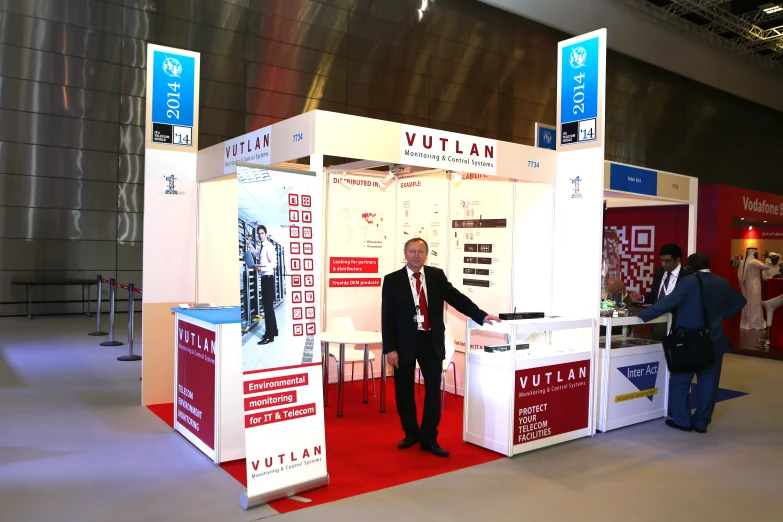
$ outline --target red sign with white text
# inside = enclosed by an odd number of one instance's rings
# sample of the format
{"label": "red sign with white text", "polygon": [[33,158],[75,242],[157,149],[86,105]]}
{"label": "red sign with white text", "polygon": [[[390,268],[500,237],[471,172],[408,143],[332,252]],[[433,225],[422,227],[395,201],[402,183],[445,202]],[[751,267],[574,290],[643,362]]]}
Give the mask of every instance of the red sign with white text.
{"label": "red sign with white text", "polygon": [[177,402],[176,407],[177,423],[185,428],[211,449],[214,449],[215,420],[215,348],[216,336],[215,332],[180,319],[178,323],[177,340],[178,349],[177,362]]}
{"label": "red sign with white text", "polygon": [[244,401],[245,411],[251,411],[289,404],[293,404],[297,402],[297,393],[295,389],[288,391],[257,396],[245,397]]}
{"label": "red sign with white text", "polygon": [[329,286],[333,288],[346,287],[377,287],[381,286],[381,278],[333,278],[329,280]]}
{"label": "red sign with white text", "polygon": [[379,263],[378,258],[348,257],[330,257],[330,273],[378,273],[379,267],[378,269]]}
{"label": "red sign with white text", "polygon": [[516,371],[515,390],[515,421],[514,444],[522,444],[570,432],[588,427],[590,379],[590,361],[587,360]]}

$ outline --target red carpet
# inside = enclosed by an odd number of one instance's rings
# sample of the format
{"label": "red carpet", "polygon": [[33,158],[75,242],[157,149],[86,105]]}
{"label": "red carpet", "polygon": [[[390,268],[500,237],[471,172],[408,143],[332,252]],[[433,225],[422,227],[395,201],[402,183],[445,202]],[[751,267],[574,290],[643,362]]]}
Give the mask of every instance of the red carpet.
{"label": "red carpet", "polygon": [[[330,404],[325,411],[327,469],[330,475],[330,486],[300,494],[313,501],[307,504],[287,499],[271,502],[271,506],[279,512],[288,512],[386,488],[504,458],[499,454],[462,442],[462,422],[463,398],[447,394],[439,430],[439,443],[451,452],[451,457],[441,458],[419,451],[417,447],[404,451],[398,450],[396,445],[403,436],[395,408],[393,379],[387,380],[387,413],[379,413],[379,398],[371,395],[368,405],[361,402],[362,385],[359,381],[352,388],[348,382],[345,386],[344,417],[336,418],[336,385],[329,385]],[[222,468],[245,486],[245,460],[240,460],[221,464]],[[173,421],[173,404],[150,406],[150,410],[171,426]],[[423,390],[416,397],[421,415]]]}

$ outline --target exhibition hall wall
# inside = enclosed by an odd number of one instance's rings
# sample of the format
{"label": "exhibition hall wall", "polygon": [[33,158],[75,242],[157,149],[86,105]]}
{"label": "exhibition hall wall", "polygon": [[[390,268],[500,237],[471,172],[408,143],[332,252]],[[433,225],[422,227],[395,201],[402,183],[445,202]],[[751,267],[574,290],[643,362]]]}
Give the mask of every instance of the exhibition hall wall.
{"label": "exhibition hall wall", "polygon": [[[0,248],[24,254],[0,260],[0,316],[24,313],[25,290],[9,282],[41,274],[48,278],[114,277],[123,282],[141,282],[143,237],[145,44],[160,43],[202,53],[199,146],[203,148],[316,108],[533,145],[534,122],[555,124],[557,43],[567,34],[477,2],[454,0],[429,1],[427,10],[420,13],[421,0],[355,0],[252,2],[201,0],[182,2],[131,2],[33,0],[0,3],[0,17],[11,30],[0,32],[4,60],[0,66],[4,97],[0,157],[0,212],[5,220],[0,232]],[[738,177],[752,157],[753,172],[764,173],[778,170],[779,113],[609,50],[607,68],[606,159],[698,176],[702,183],[745,184],[753,189],[773,191],[778,179],[767,175]],[[79,288],[51,288],[35,296],[40,312],[78,312],[81,308]]]}

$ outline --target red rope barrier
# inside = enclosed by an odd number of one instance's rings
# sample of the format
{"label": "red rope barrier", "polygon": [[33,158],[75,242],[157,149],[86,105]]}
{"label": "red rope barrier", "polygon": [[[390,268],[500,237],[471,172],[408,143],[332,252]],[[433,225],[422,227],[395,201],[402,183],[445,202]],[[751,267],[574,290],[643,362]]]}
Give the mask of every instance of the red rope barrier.
{"label": "red rope barrier", "polygon": [[[126,290],[129,290],[129,286],[116,282],[115,281],[115,286]],[[134,293],[143,294],[142,290],[138,288],[134,287],[133,290]],[[103,283],[110,284],[110,280],[101,279],[102,284]]]}

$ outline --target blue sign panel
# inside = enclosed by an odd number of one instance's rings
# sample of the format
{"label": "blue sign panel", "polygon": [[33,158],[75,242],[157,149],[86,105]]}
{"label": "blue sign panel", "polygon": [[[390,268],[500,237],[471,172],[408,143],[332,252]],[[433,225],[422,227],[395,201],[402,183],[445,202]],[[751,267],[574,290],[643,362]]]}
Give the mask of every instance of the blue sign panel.
{"label": "blue sign panel", "polygon": [[153,126],[152,137],[152,142],[184,146],[192,146],[192,137],[194,122],[194,109],[196,73],[194,57],[157,50],[154,50],[152,60],[152,122]]}
{"label": "blue sign panel", "polygon": [[556,150],[556,133],[555,129],[547,128],[539,126],[538,131],[538,147],[552,150]]}
{"label": "blue sign panel", "polygon": [[598,114],[599,78],[599,65],[600,57],[598,36],[575,43],[563,47],[561,58],[561,98],[560,103],[561,145],[567,145],[597,140],[597,130],[596,121]]}
{"label": "blue sign panel", "polygon": [[655,196],[657,195],[657,171],[654,171],[630,166],[611,163],[610,166],[610,189],[620,191]]}

